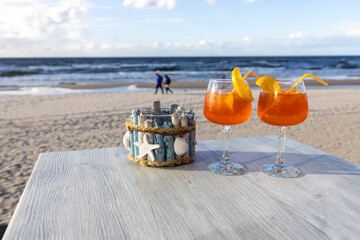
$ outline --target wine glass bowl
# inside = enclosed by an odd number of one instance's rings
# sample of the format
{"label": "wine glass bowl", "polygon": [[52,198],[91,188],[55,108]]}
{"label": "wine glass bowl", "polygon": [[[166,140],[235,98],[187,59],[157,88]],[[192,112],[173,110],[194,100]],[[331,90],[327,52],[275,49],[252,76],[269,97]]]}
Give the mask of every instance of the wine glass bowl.
{"label": "wine glass bowl", "polygon": [[251,115],[252,109],[251,101],[248,101],[240,97],[234,89],[234,86],[232,80],[220,79],[215,79],[209,81],[209,82],[204,102],[204,108],[203,108],[205,117],[211,122],[224,126],[224,150],[222,162],[210,164],[208,168],[211,172],[222,175],[237,175],[241,174],[245,171],[244,167],[240,164],[233,163],[229,161],[228,144],[228,137],[230,126],[243,123],[249,119]]}
{"label": "wine glass bowl", "polygon": [[305,85],[302,83],[297,86],[294,90],[288,91],[297,81],[278,81],[279,84],[282,90],[280,93],[266,93],[261,88],[258,103],[258,115],[261,121],[271,125],[278,126],[291,126],[299,124],[303,122],[307,118],[308,112],[308,106],[307,95],[305,89]]}
{"label": "wine glass bowl", "polygon": [[277,81],[281,88],[281,91],[271,93],[261,90],[260,93],[258,103],[258,115],[261,121],[271,125],[277,126],[279,130],[279,139],[278,154],[276,162],[273,164],[261,166],[261,171],[266,174],[272,176],[286,178],[293,177],[297,177],[302,173],[294,167],[286,165],[284,161],[285,132],[287,126],[293,126],[302,123],[307,118],[308,112],[308,102],[304,82],[299,83],[293,90],[292,87],[298,81]]}
{"label": "wine glass bowl", "polygon": [[237,125],[246,122],[250,118],[252,106],[250,101],[247,101],[241,98],[234,89],[233,85],[231,80],[210,80],[206,94],[204,104],[204,115],[210,122],[221,125],[228,125],[226,126]]}

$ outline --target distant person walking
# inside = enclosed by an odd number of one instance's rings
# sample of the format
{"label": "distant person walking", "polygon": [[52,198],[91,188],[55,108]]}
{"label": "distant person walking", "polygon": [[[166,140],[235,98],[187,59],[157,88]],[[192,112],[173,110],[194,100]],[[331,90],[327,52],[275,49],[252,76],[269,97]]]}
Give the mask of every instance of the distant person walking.
{"label": "distant person walking", "polygon": [[155,76],[157,76],[157,83],[155,93],[156,95],[159,87],[160,88],[162,92],[163,95],[164,93],[164,91],[161,84],[162,84],[163,79],[161,75],[159,73],[155,73]]}
{"label": "distant person walking", "polygon": [[171,89],[170,91],[169,85],[170,87],[171,79],[167,76],[169,75],[165,75],[165,87],[166,93],[167,95],[169,90],[173,95],[173,91]]}

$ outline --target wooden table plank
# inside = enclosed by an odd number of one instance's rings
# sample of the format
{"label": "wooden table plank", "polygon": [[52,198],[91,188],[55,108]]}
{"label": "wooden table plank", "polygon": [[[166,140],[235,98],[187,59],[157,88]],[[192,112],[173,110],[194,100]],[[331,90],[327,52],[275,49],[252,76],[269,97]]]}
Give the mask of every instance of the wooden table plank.
{"label": "wooden table plank", "polygon": [[219,176],[206,171],[207,164],[220,160],[222,153],[222,140],[199,141],[196,147],[196,158],[193,163],[176,167],[156,168],[141,166],[127,160],[128,151],[123,148],[116,148],[50,153],[41,154],[26,187],[3,239],[196,239],[358,239],[360,235],[360,167],[290,139],[286,141],[285,160],[305,173],[298,179],[280,179],[267,176],[259,172],[260,165],[275,161],[277,146],[277,136],[265,136],[245,138],[231,139],[229,143],[231,161],[242,163],[248,169],[243,176]]}

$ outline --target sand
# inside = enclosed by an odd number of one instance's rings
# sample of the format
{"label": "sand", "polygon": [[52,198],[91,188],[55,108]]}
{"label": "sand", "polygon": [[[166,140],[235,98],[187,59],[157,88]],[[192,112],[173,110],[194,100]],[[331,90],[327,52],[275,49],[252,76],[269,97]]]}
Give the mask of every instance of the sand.
{"label": "sand", "polygon": [[[155,95],[151,92],[106,93],[90,94],[78,94],[39,96],[17,96],[0,98],[0,121],[1,125],[0,154],[0,214],[1,218],[0,225],[6,225],[9,221],[38,157],[39,153],[46,152],[115,147],[122,146],[122,137],[125,132],[124,124],[133,108],[137,107],[142,108],[150,106],[153,100],[161,100],[163,106],[168,106],[172,103],[178,103],[188,108],[193,108],[196,114],[198,140],[222,138],[222,128],[207,121],[202,112],[205,90],[175,90],[174,95]],[[322,88],[320,89],[308,89],[309,107],[309,116],[304,123],[289,128],[287,132],[288,137],[359,165],[360,163],[360,88],[342,88],[336,89]],[[260,121],[256,113],[258,90],[253,90],[255,100],[253,106],[253,113],[251,119],[244,124],[232,127],[231,132],[231,138],[277,134],[277,129]]]}

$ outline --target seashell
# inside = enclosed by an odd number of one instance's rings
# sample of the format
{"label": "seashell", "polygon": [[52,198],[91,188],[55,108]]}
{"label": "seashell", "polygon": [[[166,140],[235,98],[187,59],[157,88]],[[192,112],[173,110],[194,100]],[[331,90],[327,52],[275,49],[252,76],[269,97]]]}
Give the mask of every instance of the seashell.
{"label": "seashell", "polygon": [[126,149],[130,150],[130,134],[128,130],[124,135],[123,138],[123,143]]}
{"label": "seashell", "polygon": [[177,137],[174,142],[174,150],[177,155],[181,155],[185,154],[188,150],[188,145],[187,141],[183,138],[181,137]]}
{"label": "seashell", "polygon": [[171,114],[171,119],[172,123],[174,126],[175,127],[180,127],[180,123],[179,116],[178,112],[173,112],[175,113]]}
{"label": "seashell", "polygon": [[184,113],[183,112],[180,118],[180,125],[181,127],[188,126],[188,121]]}
{"label": "seashell", "polygon": [[178,109],[177,107],[178,111],[184,112],[182,111],[185,111],[185,108],[184,107],[180,105],[179,107],[178,105]]}

